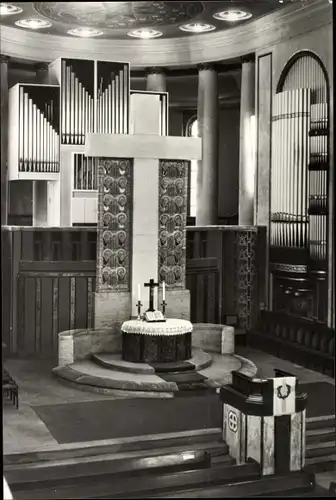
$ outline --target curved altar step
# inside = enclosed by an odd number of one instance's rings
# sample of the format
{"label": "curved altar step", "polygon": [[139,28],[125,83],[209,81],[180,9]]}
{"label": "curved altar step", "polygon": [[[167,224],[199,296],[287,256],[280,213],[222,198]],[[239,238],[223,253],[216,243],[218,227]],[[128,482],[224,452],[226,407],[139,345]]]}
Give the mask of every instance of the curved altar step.
{"label": "curved altar step", "polygon": [[111,369],[101,366],[92,360],[85,360],[76,362],[70,365],[59,366],[53,369],[54,375],[58,376],[62,381],[82,390],[107,394],[115,394],[120,391],[131,392],[136,391],[137,395],[146,394],[158,397],[170,397],[188,393],[194,395],[201,393],[214,392],[222,386],[231,382],[231,372],[236,371],[254,377],[258,368],[250,361],[237,355],[223,355],[212,353],[212,364],[207,368],[196,371],[161,373],[134,373]]}
{"label": "curved altar step", "polygon": [[121,354],[115,354],[101,353],[92,355],[92,359],[98,364],[112,370],[130,373],[149,374],[170,373],[194,371],[199,371],[208,368],[212,363],[212,359],[211,355],[198,348],[193,348],[191,358],[187,360],[178,362],[156,363],[134,363],[125,361],[121,359]]}

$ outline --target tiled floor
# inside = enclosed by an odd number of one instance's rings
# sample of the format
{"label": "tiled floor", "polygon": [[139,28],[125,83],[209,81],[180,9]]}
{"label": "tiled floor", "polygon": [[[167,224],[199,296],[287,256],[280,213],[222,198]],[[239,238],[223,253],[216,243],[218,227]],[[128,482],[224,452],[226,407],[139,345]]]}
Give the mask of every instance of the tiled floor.
{"label": "tiled floor", "polygon": [[[106,395],[83,392],[71,387],[64,386],[51,373],[52,366],[47,362],[42,361],[16,360],[6,360],[5,366],[20,386],[20,407],[18,411],[8,403],[4,404],[3,419],[3,441],[5,454],[27,450],[25,451],[46,447],[57,447],[57,443],[44,424],[37,416],[31,406],[88,401],[126,397],[134,397],[134,393],[130,393],[118,391],[111,395]],[[272,356],[249,348],[241,347],[237,349],[237,354],[249,359],[258,367],[260,375],[264,377],[273,377],[275,367],[289,372],[298,377],[302,383],[319,382],[325,381],[334,384],[334,380],[329,377],[293,364],[287,361],[281,360]],[[318,483],[328,488],[330,481],[336,481],[336,472],[330,472],[317,475]],[[148,393],[137,393],[136,397],[152,397],[156,395]]]}

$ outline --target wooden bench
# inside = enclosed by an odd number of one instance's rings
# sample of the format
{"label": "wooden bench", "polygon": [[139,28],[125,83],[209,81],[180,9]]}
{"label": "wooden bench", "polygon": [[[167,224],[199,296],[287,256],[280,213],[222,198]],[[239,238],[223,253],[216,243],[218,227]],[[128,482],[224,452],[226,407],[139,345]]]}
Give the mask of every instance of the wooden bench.
{"label": "wooden bench", "polygon": [[17,383],[15,381],[10,375],[7,370],[3,369],[3,375],[2,386],[3,396],[9,399],[18,410],[19,404],[19,392]]}
{"label": "wooden bench", "polygon": [[330,376],[334,377],[335,341],[335,330],[328,327],[323,323],[289,314],[261,310],[256,327],[247,334],[247,342],[250,346],[307,368],[324,373]]}

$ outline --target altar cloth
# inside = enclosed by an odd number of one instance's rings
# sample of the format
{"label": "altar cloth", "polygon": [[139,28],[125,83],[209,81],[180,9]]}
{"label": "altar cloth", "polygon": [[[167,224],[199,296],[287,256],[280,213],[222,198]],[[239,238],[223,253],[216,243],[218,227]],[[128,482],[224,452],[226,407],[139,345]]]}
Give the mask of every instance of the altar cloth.
{"label": "altar cloth", "polygon": [[186,320],[176,319],[168,319],[164,322],[149,322],[141,320],[130,320],[123,323],[121,329],[123,333],[133,334],[150,335],[177,335],[192,332],[193,326],[191,322]]}

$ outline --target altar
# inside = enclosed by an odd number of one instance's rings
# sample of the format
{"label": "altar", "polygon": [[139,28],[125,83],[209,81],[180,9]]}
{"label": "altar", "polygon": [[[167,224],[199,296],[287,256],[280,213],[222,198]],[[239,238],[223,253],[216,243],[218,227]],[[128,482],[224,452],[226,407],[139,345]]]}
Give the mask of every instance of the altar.
{"label": "altar", "polygon": [[178,319],[168,319],[164,322],[149,322],[139,319],[124,322],[121,329],[122,333],[122,359],[129,362],[148,363],[154,362],[158,363],[182,361],[191,358],[192,336],[192,325],[189,321]]}

